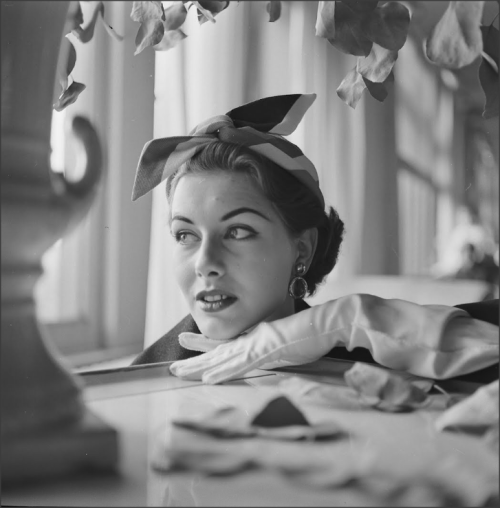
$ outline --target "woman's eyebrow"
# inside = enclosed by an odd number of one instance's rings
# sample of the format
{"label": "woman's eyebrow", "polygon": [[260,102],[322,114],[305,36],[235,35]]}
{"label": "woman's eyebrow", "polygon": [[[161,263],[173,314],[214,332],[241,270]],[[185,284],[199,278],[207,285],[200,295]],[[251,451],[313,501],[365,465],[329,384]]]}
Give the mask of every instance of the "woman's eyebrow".
{"label": "woman's eyebrow", "polygon": [[262,213],[254,209],[246,207],[240,207],[228,213],[221,217],[221,221],[224,221],[229,219],[237,215],[244,213],[252,213],[257,215],[261,217],[270,222],[272,221],[266,216]]}
{"label": "woman's eyebrow", "polygon": [[191,220],[186,217],[179,215],[175,215],[171,218],[170,223],[174,221],[174,220],[178,220],[186,222],[190,224],[194,224],[192,220]]}

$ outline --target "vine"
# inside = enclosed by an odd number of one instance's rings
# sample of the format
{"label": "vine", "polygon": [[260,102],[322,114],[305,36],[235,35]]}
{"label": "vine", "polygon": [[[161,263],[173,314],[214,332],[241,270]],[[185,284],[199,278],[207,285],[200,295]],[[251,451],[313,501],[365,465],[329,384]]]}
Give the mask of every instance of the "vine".
{"label": "vine", "polygon": [[[372,0],[319,1],[315,30],[316,36],[326,39],[336,50],[357,57],[356,65],[344,78],[337,89],[337,96],[354,109],[365,91],[381,103],[388,95],[387,84],[394,80],[393,71],[399,52],[406,42],[411,21],[410,11],[403,3],[395,1],[383,2]],[[478,76],[485,98],[483,117],[488,118],[498,115],[498,75],[499,31],[491,24],[487,26],[481,25],[484,1],[450,1],[444,14],[431,31],[425,42],[424,52],[428,60],[438,66],[453,70],[466,66],[481,58]],[[229,6],[230,0],[181,0],[173,2],[165,10],[162,1],[133,1],[130,17],[140,24],[135,41],[135,56],[151,46],[155,51],[165,51],[174,47],[187,37],[182,28],[190,8],[196,8],[199,23],[216,22],[215,17]],[[68,24],[69,30],[80,42],[85,43],[92,39],[96,23],[100,20],[108,33],[118,40],[123,40],[104,19],[104,3],[98,1],[89,20],[84,24],[80,2],[73,2],[69,12]],[[53,108],[59,111],[76,101],[79,94],[85,89],[84,85],[73,80],[70,76],[76,61],[76,50],[66,37],[65,44],[66,64],[60,68],[58,77],[63,91]],[[281,15],[281,1],[272,0],[265,3],[270,22],[277,22]]]}

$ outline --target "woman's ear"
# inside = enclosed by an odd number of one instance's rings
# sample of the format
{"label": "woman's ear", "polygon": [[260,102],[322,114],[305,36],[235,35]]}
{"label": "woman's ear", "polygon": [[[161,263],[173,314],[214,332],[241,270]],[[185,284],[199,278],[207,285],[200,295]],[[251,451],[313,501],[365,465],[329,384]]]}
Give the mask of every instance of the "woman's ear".
{"label": "woman's ear", "polygon": [[309,268],[312,262],[317,246],[318,232],[317,228],[310,228],[301,233],[297,239],[297,254],[296,263],[300,262],[304,263],[307,268]]}

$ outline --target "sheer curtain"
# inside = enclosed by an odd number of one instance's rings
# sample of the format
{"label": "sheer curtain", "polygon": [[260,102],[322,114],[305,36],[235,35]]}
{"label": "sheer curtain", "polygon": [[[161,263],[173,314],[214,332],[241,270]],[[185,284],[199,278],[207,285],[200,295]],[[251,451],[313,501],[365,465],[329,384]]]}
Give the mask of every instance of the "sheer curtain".
{"label": "sheer curtain", "polygon": [[[361,242],[364,207],[365,133],[365,98],[353,110],[340,101],[335,92],[342,79],[355,64],[355,58],[344,55],[332,48],[326,40],[315,37],[317,2],[282,2],[282,14],[278,21],[269,24],[265,2],[241,2],[232,4],[217,16],[215,24],[207,22],[200,26],[191,11],[188,17],[188,37],[175,49],[157,54],[155,86],[155,116],[154,137],[184,134],[207,117],[224,113],[241,104],[267,96],[294,93],[317,93],[318,97],[297,130],[288,138],[299,145],[316,166],[327,204],[334,206],[346,224],[347,232],[339,262],[331,277],[348,276],[359,272],[361,260]],[[145,348],[165,333],[189,312],[176,285],[172,260],[173,240],[169,234],[164,184],[154,190],[152,219]]]}

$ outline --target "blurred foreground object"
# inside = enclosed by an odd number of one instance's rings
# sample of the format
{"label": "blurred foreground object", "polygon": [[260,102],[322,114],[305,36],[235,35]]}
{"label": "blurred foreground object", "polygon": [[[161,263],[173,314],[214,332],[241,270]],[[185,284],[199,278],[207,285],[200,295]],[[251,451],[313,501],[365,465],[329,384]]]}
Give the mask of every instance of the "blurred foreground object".
{"label": "blurred foreground object", "polygon": [[42,272],[41,259],[46,250],[76,225],[89,209],[95,196],[101,173],[101,149],[95,130],[86,119],[77,116],[73,122],[73,132],[80,145],[85,169],[84,176],[77,182],[69,182],[52,171],[49,165],[51,120],[55,78],[63,32],[70,2],[54,2],[17,1],[1,3],[2,110],[1,201],[2,276],[1,357],[1,413],[2,483],[69,474],[82,469],[109,470],[115,468],[117,457],[117,434],[86,409],[81,399],[81,385],[65,366],[58,361],[45,340],[36,318],[33,289]]}
{"label": "blurred foreground object", "polygon": [[454,279],[482,281],[486,284],[483,292],[477,300],[488,300],[498,298],[500,272],[497,259],[498,253],[498,243],[490,229],[481,222],[477,214],[464,205],[458,210],[457,223],[450,235],[446,250],[440,263],[436,264],[432,269],[435,275],[441,279]]}

